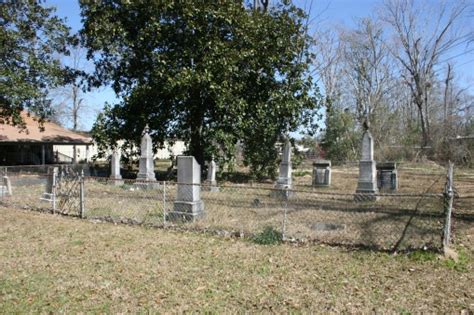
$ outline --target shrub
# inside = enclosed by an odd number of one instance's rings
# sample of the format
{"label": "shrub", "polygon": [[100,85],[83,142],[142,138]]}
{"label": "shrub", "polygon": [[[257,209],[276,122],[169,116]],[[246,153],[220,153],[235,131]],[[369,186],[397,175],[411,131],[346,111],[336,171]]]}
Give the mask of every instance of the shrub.
{"label": "shrub", "polygon": [[283,236],[281,232],[273,228],[273,227],[268,226],[263,229],[263,231],[256,235],[252,238],[252,241],[258,244],[265,245],[270,245],[279,244],[283,242]]}

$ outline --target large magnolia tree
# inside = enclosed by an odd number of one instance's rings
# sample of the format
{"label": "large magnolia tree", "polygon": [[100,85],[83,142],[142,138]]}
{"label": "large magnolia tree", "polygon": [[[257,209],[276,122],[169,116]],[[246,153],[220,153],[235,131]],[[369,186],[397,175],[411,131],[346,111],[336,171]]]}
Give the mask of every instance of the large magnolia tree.
{"label": "large magnolia tree", "polygon": [[52,114],[51,101],[48,97],[49,90],[66,82],[74,75],[73,71],[61,66],[56,56],[60,54],[67,54],[68,43],[73,40],[69,36],[69,29],[61,19],[54,15],[54,9],[43,6],[39,1],[15,0],[17,1],[0,1],[0,40],[1,44],[0,53],[0,123],[25,126],[20,113],[24,110],[34,113],[41,121]]}
{"label": "large magnolia tree", "polygon": [[189,143],[189,151],[201,164],[213,154],[228,160],[233,156],[237,142],[243,143],[247,163],[260,175],[272,174],[277,154],[274,144],[282,134],[295,130],[303,124],[312,124],[318,106],[317,92],[307,69],[312,56],[308,53],[309,42],[306,33],[304,12],[290,4],[275,5],[267,10],[251,10],[238,1],[167,1],[143,1],[81,1],[81,8],[84,25],[82,32],[83,43],[89,50],[89,57],[96,61],[96,85],[111,84],[123,102],[107,106],[93,127],[94,136],[102,148],[115,145],[118,140],[126,139],[125,146],[136,144],[145,125],[149,124],[152,137],[158,146],[168,139],[183,139]]}

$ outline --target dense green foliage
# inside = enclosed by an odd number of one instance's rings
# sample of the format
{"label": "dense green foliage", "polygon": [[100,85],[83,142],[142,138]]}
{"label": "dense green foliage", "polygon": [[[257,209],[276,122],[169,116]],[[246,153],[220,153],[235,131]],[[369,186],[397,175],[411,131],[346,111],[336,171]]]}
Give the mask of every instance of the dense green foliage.
{"label": "dense green foliage", "polygon": [[61,67],[55,56],[67,53],[67,45],[70,39],[69,34],[69,29],[62,20],[53,15],[54,9],[44,7],[37,1],[16,0],[18,1],[1,1],[0,6],[0,40],[1,44],[0,53],[1,66],[0,71],[0,122],[16,125],[24,125],[20,115],[22,110],[27,109],[38,116],[41,120],[50,115],[51,111],[50,101],[47,97],[50,88],[63,83],[68,77],[70,71]]}
{"label": "dense green foliage", "polygon": [[308,73],[308,67],[312,56],[308,53],[309,41],[305,31],[303,11],[289,4],[278,5],[266,12],[251,10],[238,1],[198,1],[159,1],[161,2],[135,1],[128,2],[116,1],[98,2],[82,1],[81,5],[84,27],[82,31],[83,43],[89,50],[89,57],[94,58],[96,66],[96,85],[110,83],[117,94],[124,98],[121,103],[107,106],[94,125],[93,134],[102,149],[115,145],[118,140],[125,139],[125,147],[137,144],[145,124],[149,124],[154,142],[158,147],[169,139],[184,139],[189,145],[189,151],[201,164],[212,155],[219,157],[221,162],[231,160],[237,143],[241,141],[245,155],[245,162],[259,175],[273,174],[277,154],[275,146],[281,135],[295,130],[303,124],[309,125],[313,123],[318,104],[314,85]]}

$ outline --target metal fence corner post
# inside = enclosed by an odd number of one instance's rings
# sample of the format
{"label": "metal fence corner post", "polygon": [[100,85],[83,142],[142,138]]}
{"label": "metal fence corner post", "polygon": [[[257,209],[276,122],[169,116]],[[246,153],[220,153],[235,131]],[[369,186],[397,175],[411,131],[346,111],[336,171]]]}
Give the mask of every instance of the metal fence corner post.
{"label": "metal fence corner post", "polygon": [[453,171],[454,165],[450,160],[448,166],[447,178],[446,182],[444,195],[445,213],[446,216],[443,234],[443,251],[449,246],[451,239],[451,219],[453,203],[454,196],[453,185]]}

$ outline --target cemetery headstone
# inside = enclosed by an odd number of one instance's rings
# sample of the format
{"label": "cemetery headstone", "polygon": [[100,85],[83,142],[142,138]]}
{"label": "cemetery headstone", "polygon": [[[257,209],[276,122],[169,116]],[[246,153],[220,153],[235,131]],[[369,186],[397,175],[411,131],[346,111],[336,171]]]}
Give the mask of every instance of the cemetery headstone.
{"label": "cemetery headstone", "polygon": [[111,156],[111,173],[110,177],[112,185],[118,186],[123,185],[123,182],[122,177],[120,171],[120,166],[121,154],[119,150],[118,149],[114,149]]}
{"label": "cemetery headstone", "polygon": [[327,187],[331,185],[331,161],[327,160],[316,160],[313,164],[313,180],[312,185],[315,187]]}
{"label": "cemetery headstone", "polygon": [[178,185],[176,198],[174,204],[173,210],[169,215],[171,220],[193,221],[203,216],[204,214],[204,205],[201,199],[201,167],[197,162],[193,156],[177,156],[178,176]]}
{"label": "cemetery headstone", "polygon": [[137,180],[150,181],[156,181],[154,170],[154,164],[153,151],[152,149],[153,145],[152,140],[149,134],[149,128],[147,124],[142,134],[141,145],[141,155],[139,161],[139,172],[137,176]]}
{"label": "cemetery headstone", "polygon": [[212,158],[211,162],[208,163],[207,177],[206,184],[209,186],[205,187],[210,191],[213,192],[217,192],[219,191],[219,187],[217,187],[216,176],[217,165],[213,158]]}
{"label": "cemetery headstone", "polygon": [[0,190],[1,196],[12,196],[12,189],[11,182],[8,176],[3,176],[3,186],[0,186],[1,192]]}
{"label": "cemetery headstone", "polygon": [[369,130],[367,128],[363,134],[362,145],[362,150],[361,159],[359,162],[359,176],[355,199],[358,201],[374,201],[378,199],[376,195],[378,191],[376,177],[376,163],[373,157],[374,151],[374,147],[373,138]]}
{"label": "cemetery headstone", "polygon": [[291,151],[291,142],[287,139],[284,146],[282,158],[279,169],[279,176],[275,188],[281,190],[292,189],[292,174]]}
{"label": "cemetery headstone", "polygon": [[398,189],[397,166],[396,162],[385,162],[383,163],[377,163],[376,167],[377,171],[377,185],[379,190],[387,192],[396,192]]}
{"label": "cemetery headstone", "polygon": [[56,184],[57,178],[59,171],[58,167],[50,167],[49,169],[48,167],[47,180],[45,190],[45,191],[40,199],[44,201],[48,201],[49,202],[53,201],[54,197],[53,195],[54,193],[54,188]]}

